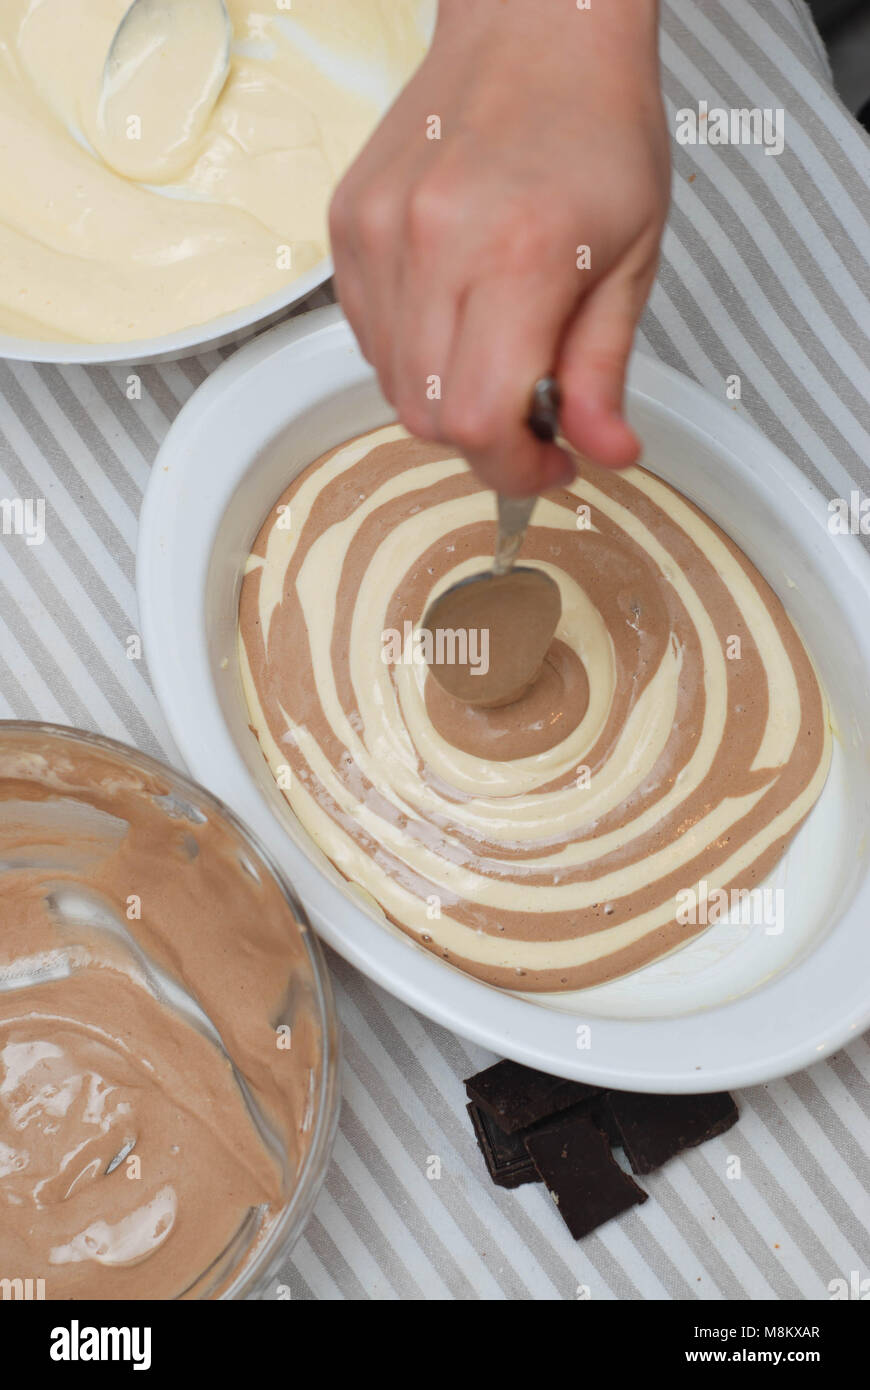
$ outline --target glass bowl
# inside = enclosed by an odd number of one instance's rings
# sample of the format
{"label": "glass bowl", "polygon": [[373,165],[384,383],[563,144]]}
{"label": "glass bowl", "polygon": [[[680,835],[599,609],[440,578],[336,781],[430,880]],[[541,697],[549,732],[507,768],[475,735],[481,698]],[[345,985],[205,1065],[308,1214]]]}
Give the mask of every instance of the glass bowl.
{"label": "glass bowl", "polygon": [[[71,978],[84,965],[112,965],[149,992],[148,1009],[156,1003],[201,1035],[182,1029],[180,1043],[203,1055],[203,1035],[228,1057],[237,1086],[226,1083],[236,1103],[242,1097],[283,1174],[280,1202],[252,1206],[216,1257],[211,1246],[206,1268],[189,1268],[180,1287],[159,1297],[263,1299],[309,1217],[329,1162],[338,1114],[339,1027],[327,968],[302,906],[271,854],[224,804],[189,779],[141,752],[99,735],[43,723],[0,721],[0,873],[14,893],[19,880],[41,905],[36,925],[22,917],[17,952],[12,919],[0,935],[0,995],[40,987]],[[148,882],[159,910],[131,909],[127,888]],[[136,1269],[120,1264],[118,1291],[101,1296],[137,1298]],[[285,1039],[293,1062],[275,1062],[262,1046],[273,1030]],[[111,990],[113,972],[88,977]],[[46,1015],[11,1010],[12,1021]],[[96,1267],[82,1260],[84,1283]]]}

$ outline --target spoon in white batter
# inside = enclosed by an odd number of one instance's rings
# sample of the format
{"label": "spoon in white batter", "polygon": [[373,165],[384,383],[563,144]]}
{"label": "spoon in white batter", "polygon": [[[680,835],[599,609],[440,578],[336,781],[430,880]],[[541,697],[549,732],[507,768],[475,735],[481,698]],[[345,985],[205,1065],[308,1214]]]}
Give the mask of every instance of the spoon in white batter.
{"label": "spoon in white batter", "polygon": [[163,183],[179,175],[189,165],[225,83],[230,66],[233,29],[224,0],[133,0],[116,31],[104,68],[95,139],[100,155],[112,168],[133,181]]}
{"label": "spoon in white batter", "polygon": [[[473,707],[494,708],[514,702],[530,689],[539,676],[561,616],[561,596],[557,583],[541,569],[515,565],[538,498],[510,498],[497,496],[498,526],[494,560],[491,572],[476,574],[453,585],[430,605],[420,626],[432,635],[429,664],[434,679],[451,696]],[[556,443],[574,456],[574,451],[559,431],[560,392],[554,378],[543,378],[536,384],[528,426],[541,442]]]}

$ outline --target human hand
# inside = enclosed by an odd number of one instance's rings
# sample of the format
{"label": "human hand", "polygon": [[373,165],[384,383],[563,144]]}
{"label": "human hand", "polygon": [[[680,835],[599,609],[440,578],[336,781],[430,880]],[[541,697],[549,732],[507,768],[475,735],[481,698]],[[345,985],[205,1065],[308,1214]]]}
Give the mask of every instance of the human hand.
{"label": "human hand", "polygon": [[[625,369],[634,333],[653,280],[670,191],[669,151],[658,78],[656,0],[610,0],[583,11],[562,0],[441,0],[435,37],[428,56],[336,191],[330,218],[338,295],[367,359],[375,366],[384,392],[410,433],[456,445],[488,485],[511,496],[539,492],[566,480],[574,472],[563,451],[535,440],[525,424],[535,380],[553,373],[562,391],[562,432],[578,451],[599,464],[620,468],[636,460],[640,446],[621,416]],[[441,120],[441,139],[426,138],[432,116]]]}

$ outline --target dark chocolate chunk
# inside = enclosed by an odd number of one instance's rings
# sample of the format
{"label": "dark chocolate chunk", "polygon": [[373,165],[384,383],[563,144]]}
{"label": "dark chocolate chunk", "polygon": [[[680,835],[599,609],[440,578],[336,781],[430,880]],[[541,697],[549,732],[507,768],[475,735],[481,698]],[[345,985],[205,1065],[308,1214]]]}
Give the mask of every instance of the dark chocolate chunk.
{"label": "dark chocolate chunk", "polygon": [[702,1143],[727,1131],[738,1120],[738,1109],[729,1093],[716,1093],[693,1095],[658,1095],[613,1091],[607,1094],[607,1105],[611,1114],[616,1133],[634,1172],[640,1174],[650,1173],[684,1150]]}
{"label": "dark chocolate chunk", "polygon": [[488,1115],[472,1102],[467,1107],[477,1140],[493,1183],[504,1188],[515,1188],[525,1183],[540,1181],[521,1135],[506,1135]]}
{"label": "dark chocolate chunk", "polygon": [[561,1215],[575,1239],[579,1239],[634,1205],[647,1200],[647,1195],[614,1161],[607,1138],[593,1121],[582,1114],[565,1121],[555,1120],[525,1135],[525,1143],[536,1169],[558,1206]]}
{"label": "dark chocolate chunk", "polygon": [[602,1094],[600,1088],[551,1076],[505,1059],[465,1081],[468,1098],[487,1113],[505,1133],[513,1134],[583,1101],[587,1101]]}
{"label": "dark chocolate chunk", "polygon": [[612,1148],[622,1148],[622,1137],[610,1108],[608,1094],[604,1092],[584,1107],[588,1116],[607,1137]]}

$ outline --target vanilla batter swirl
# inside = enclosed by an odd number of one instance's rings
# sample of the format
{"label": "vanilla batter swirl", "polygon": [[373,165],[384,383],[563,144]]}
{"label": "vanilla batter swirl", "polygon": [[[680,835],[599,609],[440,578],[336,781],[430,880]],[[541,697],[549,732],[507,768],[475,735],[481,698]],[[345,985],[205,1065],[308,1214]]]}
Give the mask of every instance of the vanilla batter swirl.
{"label": "vanilla batter swirl", "polygon": [[248,564],[240,606],[240,654],[251,723],[299,821],[341,872],[373,897],[391,921],[447,961],[495,985],[526,991],[558,991],[594,985],[643,966],[703,929],[677,921],[679,894],[753,888],[770,872],[822,791],[831,755],[827,709],[811,661],[777,597],[739,549],[691,503],[641,468],[618,473],[586,469],[571,487],[541,499],[522,559],[547,571],[560,586],[563,612],[543,678],[526,697],[500,710],[475,710],[453,703],[417,662],[383,663],[383,634],[418,622],[434,596],[459,579],[487,567],[494,545],[493,500],[461,460],[389,426],[326,454],[298,477],[266,520]]}

